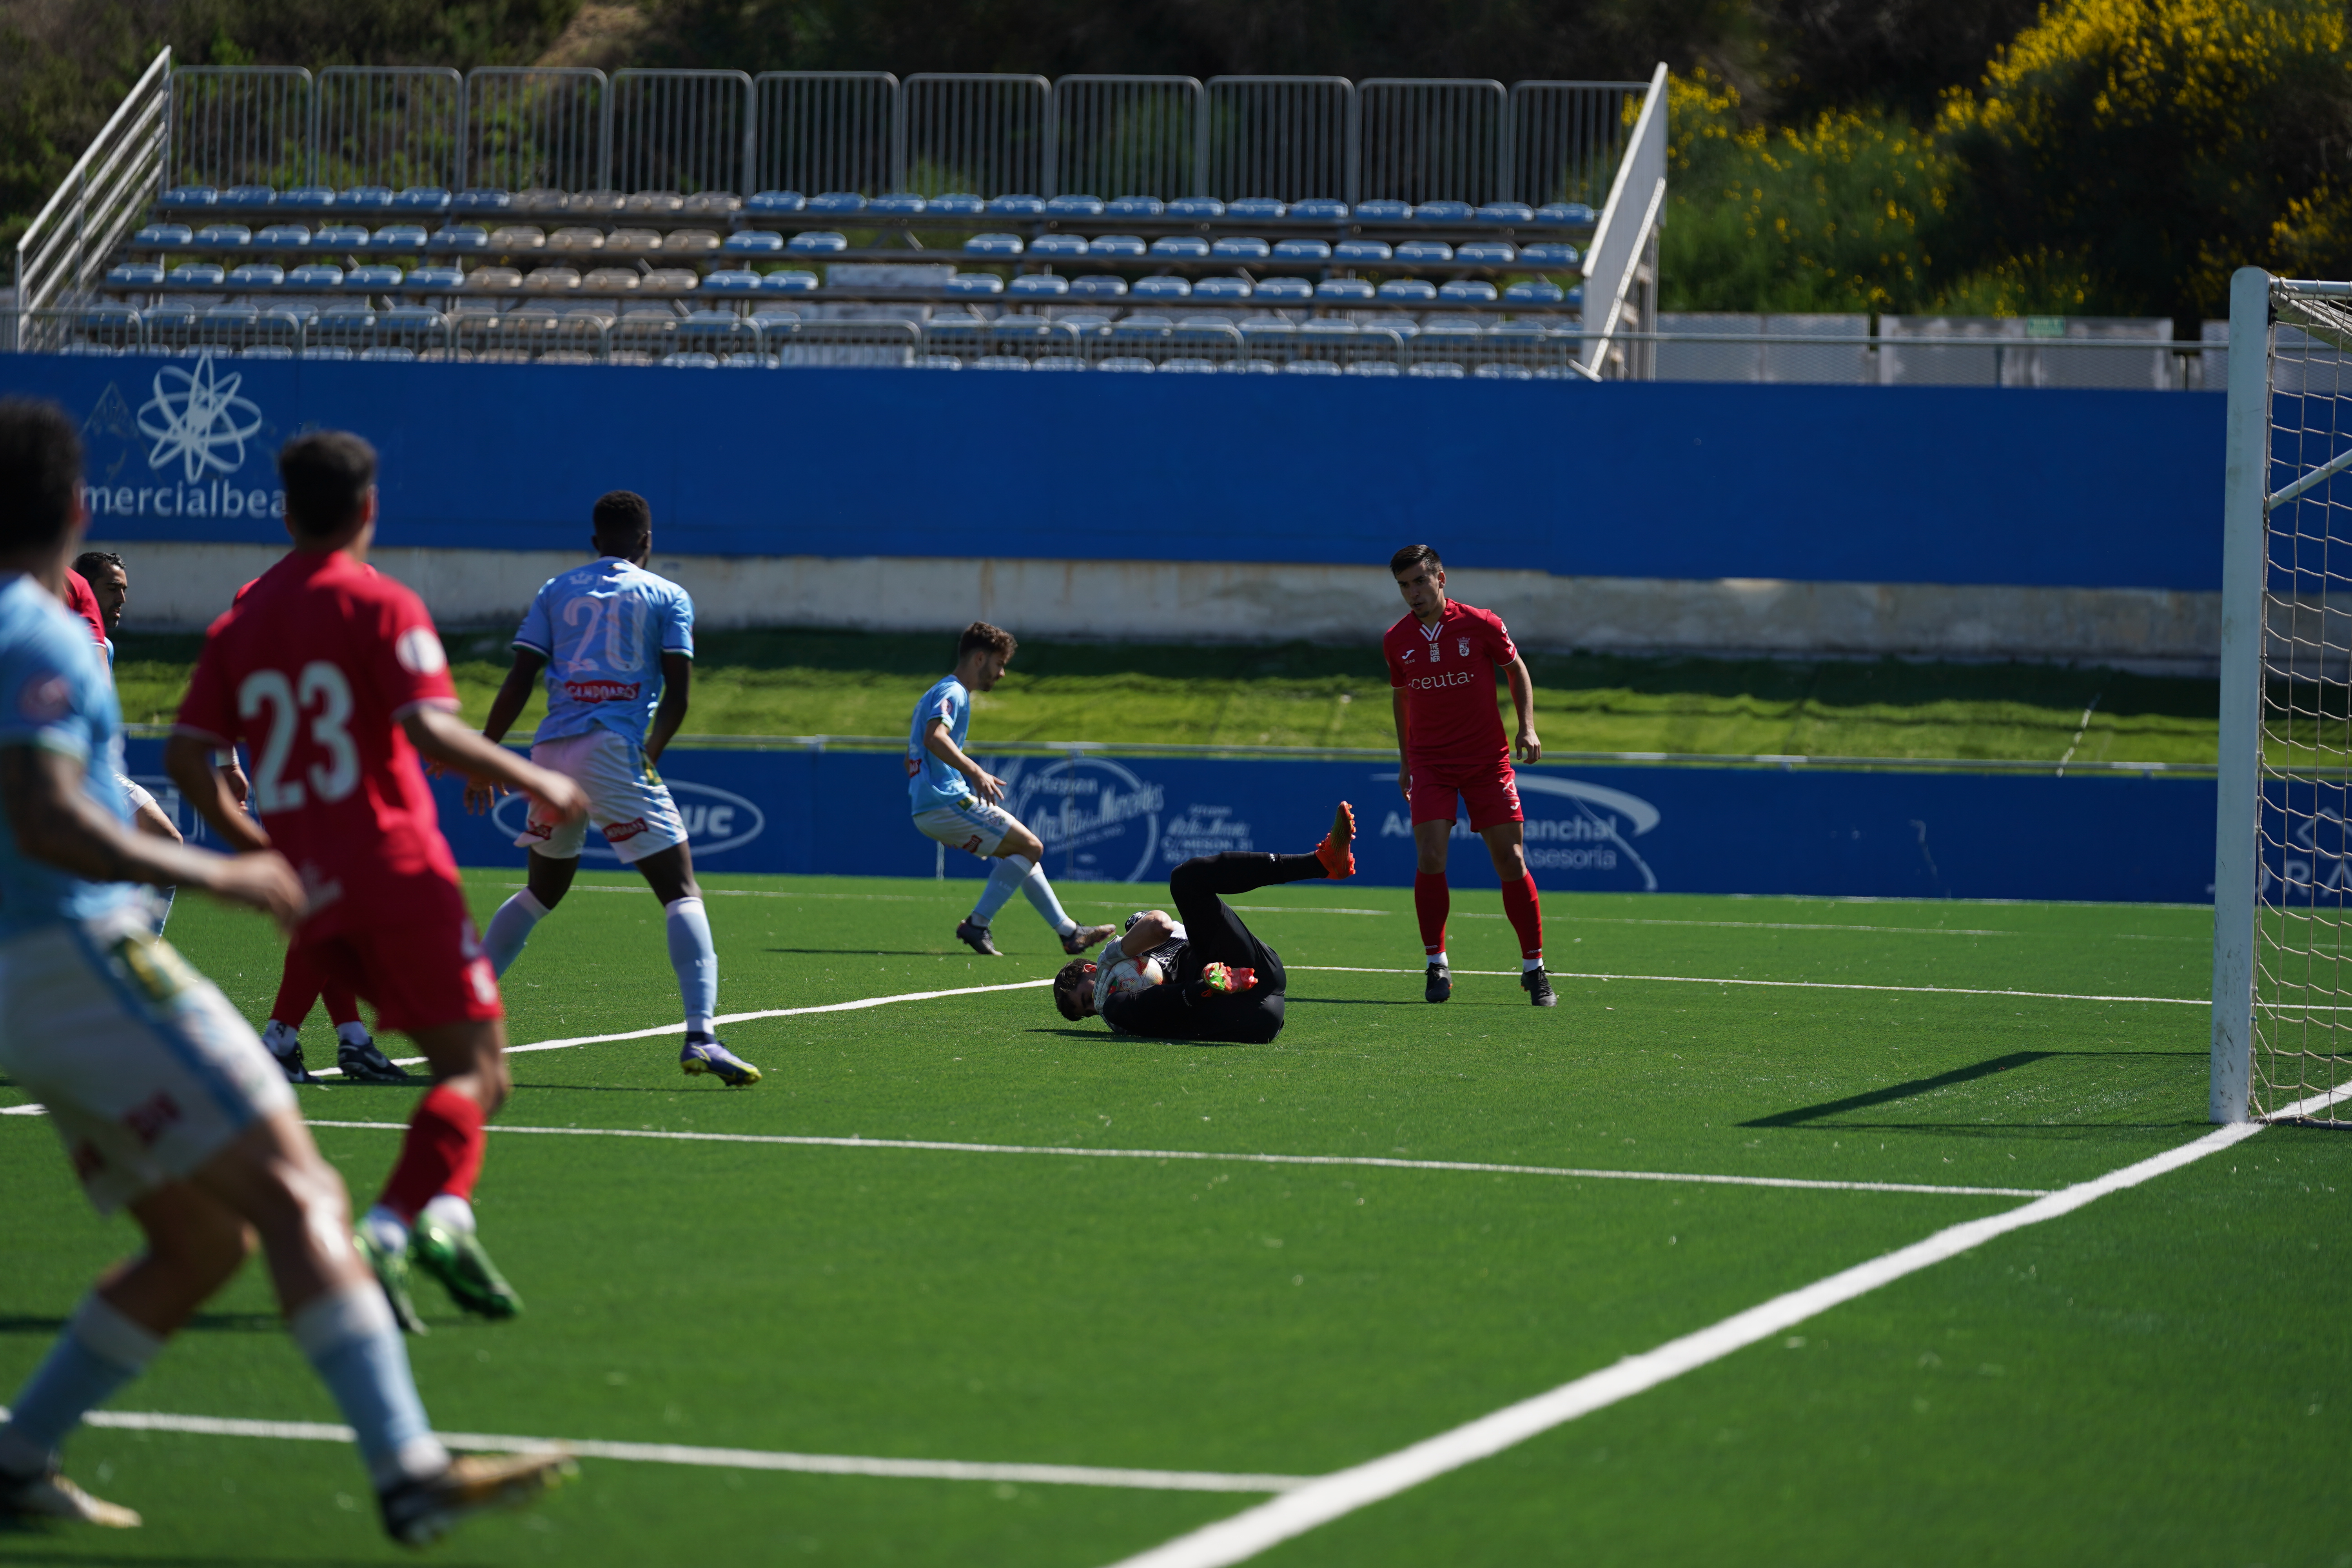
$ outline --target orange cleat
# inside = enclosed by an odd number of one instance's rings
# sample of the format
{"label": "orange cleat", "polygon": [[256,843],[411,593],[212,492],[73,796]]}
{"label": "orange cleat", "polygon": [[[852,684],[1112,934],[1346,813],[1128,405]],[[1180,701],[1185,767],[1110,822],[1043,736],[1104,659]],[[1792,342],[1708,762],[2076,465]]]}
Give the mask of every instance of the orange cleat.
{"label": "orange cleat", "polygon": [[1327,869],[1328,879],[1343,879],[1354,874],[1356,868],[1350,844],[1357,829],[1351,805],[1344,801],[1338,805],[1331,831],[1313,851]]}

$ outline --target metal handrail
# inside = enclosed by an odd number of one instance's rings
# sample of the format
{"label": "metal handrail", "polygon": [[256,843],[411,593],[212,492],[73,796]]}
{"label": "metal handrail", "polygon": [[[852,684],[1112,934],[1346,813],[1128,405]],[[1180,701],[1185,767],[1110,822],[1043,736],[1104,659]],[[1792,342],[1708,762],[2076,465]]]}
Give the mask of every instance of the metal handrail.
{"label": "metal handrail", "polygon": [[[14,274],[15,300],[20,308],[38,309],[54,295],[63,276],[87,279],[89,259],[92,171],[96,167],[104,247],[110,248],[124,228],[124,216],[110,212],[118,202],[126,206],[135,204],[140,188],[159,175],[163,162],[163,140],[146,141],[152,122],[168,110],[172,53],[168,47],[161,49],[23,233],[16,247]],[[70,196],[79,223],[69,230],[62,222],[60,211]],[[42,240],[43,228],[55,217],[60,220],[54,233]],[[127,153],[134,161],[117,179]],[[12,331],[7,341],[12,348],[21,346]],[[162,138],[168,139],[168,121],[163,122]]]}

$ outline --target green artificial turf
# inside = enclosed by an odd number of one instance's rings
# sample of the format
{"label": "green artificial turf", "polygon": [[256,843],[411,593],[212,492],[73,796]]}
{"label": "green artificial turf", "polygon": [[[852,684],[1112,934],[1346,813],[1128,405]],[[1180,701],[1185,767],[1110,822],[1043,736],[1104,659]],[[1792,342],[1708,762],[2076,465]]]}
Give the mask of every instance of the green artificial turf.
{"label": "green artificial turf", "polygon": [[[2196,909],[1551,895],[1546,907],[1559,1008],[1526,1007],[1495,894],[1456,894],[1454,1001],[1424,1005],[1406,891],[1307,883],[1237,900],[1291,967],[1289,1026],[1272,1047],[1199,1048],[1065,1025],[1035,987],[742,1022],[724,1034],[767,1078],[741,1093],[677,1075],[675,1036],[515,1055],[516,1096],[494,1132],[478,1201],[486,1238],[530,1306],[512,1324],[463,1321],[427,1284],[414,1364],[437,1424],[453,1430],[834,1454],[1310,1475],[1374,1458],[1956,1223],[2021,1198],[1784,1189],[1473,1172],[654,1140],[597,1133],[671,1131],[1118,1150],[1276,1152],[2045,1189],[2086,1179],[2201,1135],[2207,1023],[2200,1006],[1962,992],[2193,999],[2205,988],[2210,915]],[[2338,1562],[2352,1404],[2340,1395],[2344,1142],[2276,1129],[2224,1155],[1941,1264],[1754,1348],[1289,1543],[1265,1560],[1362,1564],[1735,1562]],[[447,1563],[1103,1564],[1254,1503],[1254,1496],[797,1475],[587,1460],[581,1482],[530,1515],[478,1522],[439,1556]],[[149,1515],[141,1533],[0,1530],[0,1563],[388,1562],[351,1454],[326,1445],[89,1429],[71,1447],[74,1473]],[[750,1012],[1045,978],[1063,961],[1048,931],[1018,908],[998,922],[1007,958],[980,960],[951,939],[969,883],[710,877],[725,1010]],[[517,1043],[660,1026],[677,1018],[657,906],[639,884],[587,877],[507,976]],[[0,1398],[14,1388],[127,1232],[86,1212],[44,1120],[1,1117]],[[317,1421],[334,1413],[274,1323],[260,1270],[249,1269],[119,1404],[128,1409]],[[388,1167],[415,1091],[334,1086],[301,1091],[321,1143],[364,1203]],[[275,989],[278,946],[259,922],[188,900],[173,935],[257,1020]],[[1154,890],[1070,886],[1073,913],[1111,919]],[[483,916],[517,879],[485,870],[468,878]],[[1885,990],[1742,986],[1632,977],[1804,981]]]}
{"label": "green artificial turf", "polygon": [[[1539,734],[1552,751],[2042,760],[2211,762],[2217,747],[2215,682],[2038,665],[1654,658],[1531,653]],[[1239,745],[1387,747],[1395,744],[1391,700],[1378,647],[1202,647],[1048,642],[1024,641],[1003,683],[975,700],[973,735],[981,744],[1061,741]],[[896,635],[763,630],[703,636],[688,733],[902,736],[916,699],[952,665],[952,638]],[[167,722],[175,711],[199,639],[135,636],[124,637],[115,671],[126,715],[136,722]],[[509,661],[506,637],[490,632],[451,631],[452,667],[469,718],[480,721]],[[517,731],[526,734],[543,708],[535,697]]]}

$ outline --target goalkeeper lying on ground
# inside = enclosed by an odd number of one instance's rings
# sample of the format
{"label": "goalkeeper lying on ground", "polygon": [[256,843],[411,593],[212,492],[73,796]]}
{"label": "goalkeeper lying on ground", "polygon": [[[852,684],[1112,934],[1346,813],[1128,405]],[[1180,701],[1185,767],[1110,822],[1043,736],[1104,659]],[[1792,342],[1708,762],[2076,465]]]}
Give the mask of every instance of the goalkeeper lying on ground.
{"label": "goalkeeper lying on ground", "polygon": [[1231,852],[1190,859],[1172,871],[1169,886],[1180,919],[1159,910],[1132,916],[1121,942],[1107,945],[1098,961],[1079,958],[1061,969],[1052,991],[1062,1017],[1074,1021],[1098,1014],[1118,1033],[1209,1042],[1264,1044],[1275,1038],[1283,1026],[1286,978],[1279,955],[1256,938],[1222,897],[1310,879],[1339,879],[1354,874],[1352,809],[1343,801],[1337,809],[1331,831],[1312,854],[1283,856],[1252,852]]}

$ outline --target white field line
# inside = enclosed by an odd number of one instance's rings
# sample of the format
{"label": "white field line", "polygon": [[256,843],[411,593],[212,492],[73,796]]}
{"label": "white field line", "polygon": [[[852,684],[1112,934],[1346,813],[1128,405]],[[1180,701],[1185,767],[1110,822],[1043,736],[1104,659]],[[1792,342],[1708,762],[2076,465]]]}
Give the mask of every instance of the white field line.
{"label": "white field line", "polygon": [[[1926,985],[1914,986],[1840,983],[1580,973],[1546,970],[1552,979],[1706,984],[1706,985],[1818,989],[1933,994],[1958,994],[2116,1003],[2137,1003],[2210,1006],[2211,998],[2178,998],[2149,996],[2094,994]],[[1285,964],[1290,971],[1421,975],[1423,970],[1298,964]],[[1454,969],[1455,974],[1517,977],[1519,972],[1496,972]]]}
{"label": "white field line", "polygon": [[[1826,922],[1820,923],[1714,921],[1624,917],[1580,917],[1547,911],[1544,917],[1549,923],[1580,923],[1794,931],[1853,931],[1879,933],[1976,936],[2025,934],[2015,931],[1991,929],[1905,927]],[[1507,914],[1454,910],[1448,919],[1507,920]]]}
{"label": "white field line", "polygon": [[[1360,1167],[1779,1188],[1979,1196],[2039,1197],[2048,1190],[1717,1174],[1567,1168],[1384,1157],[1034,1146],[834,1136],[722,1133],[616,1129],[517,1126],[491,1123],[487,1130],[492,1132],[725,1143],[1094,1158]],[[312,1120],[310,1126],[334,1129],[403,1131],[404,1122]]]}
{"label": "white field line", "polygon": [[[938,903],[940,896],[885,895],[803,892],[779,890],[705,889],[702,896],[745,897],[793,900],[818,900]],[[1331,914],[1363,916],[1387,916],[1396,911],[1356,908],[1294,906],[1230,906],[1244,912]],[[572,890],[602,893],[635,893],[645,891],[643,886],[575,884]],[[1090,907],[1135,907],[1131,900],[1064,899],[1064,904],[1077,903]],[[503,885],[516,889],[527,888],[526,882],[509,882]],[[961,895],[950,893],[942,896],[953,899]]]}
{"label": "white field line", "polygon": [[[1319,1526],[1696,1370],[1852,1300],[2011,1232],[2064,1215],[2110,1194],[2128,1189],[2232,1146],[2260,1131],[2266,1123],[2246,1122],[2224,1127],[2179,1147],[2001,1214],[1955,1225],[1911,1245],[1767,1301],[1710,1326],[1381,1458],[1324,1476],[1277,1499],[1120,1561],[1114,1568],[1226,1568]],[[2289,1107],[2285,1116],[2307,1116],[2352,1093],[2350,1084]]]}
{"label": "white field line", "polygon": [[[723,1468],[908,1479],[1088,1486],[1143,1489],[1251,1493],[1281,1492],[1304,1485],[1310,1478],[1035,1464],[913,1459],[446,1432],[436,1434],[446,1446],[462,1451],[526,1453],[563,1452],[576,1457]],[[88,1414],[84,1424],[101,1428],[349,1444],[355,1438],[351,1427],[334,1424],[253,1420],[149,1412],[100,1412]]]}

